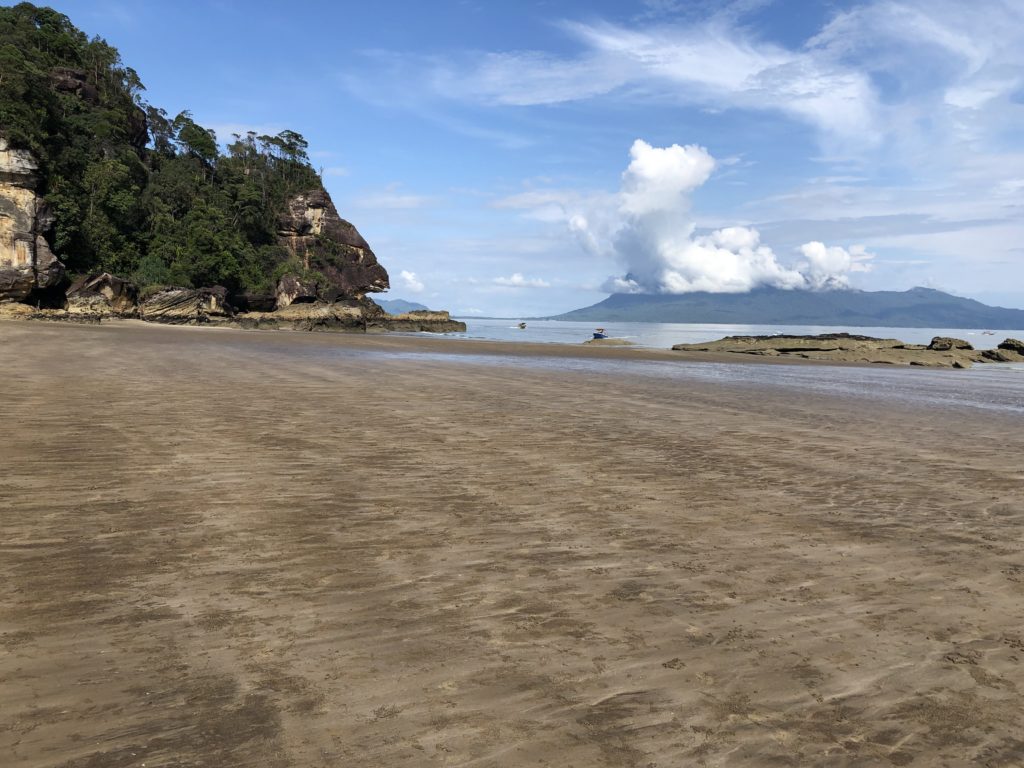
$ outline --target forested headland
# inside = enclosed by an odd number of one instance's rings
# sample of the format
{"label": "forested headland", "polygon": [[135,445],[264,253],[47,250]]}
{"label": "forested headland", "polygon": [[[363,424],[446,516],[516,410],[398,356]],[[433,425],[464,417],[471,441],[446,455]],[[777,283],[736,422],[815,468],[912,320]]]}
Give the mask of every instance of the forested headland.
{"label": "forested headland", "polygon": [[387,289],[387,276],[353,226],[339,219],[307,154],[307,141],[291,129],[272,136],[253,133],[221,137],[195,121],[189,110],[173,115],[146,101],[142,80],[111,45],[78,29],[68,17],[51,9],[24,3],[0,9],[0,139],[38,164],[33,190],[41,202],[34,226],[70,276],[107,272],[130,280],[141,288],[172,285],[185,287],[224,286],[230,295],[272,294],[283,275],[292,275],[319,291],[360,292]]}

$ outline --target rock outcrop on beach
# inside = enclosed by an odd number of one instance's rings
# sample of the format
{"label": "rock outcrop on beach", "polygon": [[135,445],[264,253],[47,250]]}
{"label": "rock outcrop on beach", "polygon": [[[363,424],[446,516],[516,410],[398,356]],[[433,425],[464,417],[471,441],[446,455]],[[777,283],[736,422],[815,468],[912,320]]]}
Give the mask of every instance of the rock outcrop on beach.
{"label": "rock outcrop on beach", "polygon": [[773,357],[786,357],[835,362],[868,363],[938,367],[969,368],[973,363],[990,362],[1024,362],[1024,343],[1008,338],[995,350],[976,350],[966,340],[944,337],[934,337],[929,345],[908,344],[896,339],[883,339],[846,333],[793,336],[778,335],[758,336],[730,336],[711,342],[673,345],[672,350],[684,352],[718,352]]}
{"label": "rock outcrop on beach", "polygon": [[129,281],[119,278],[108,273],[101,273],[81,277],[72,282],[66,293],[66,309],[69,314],[85,316],[94,314],[97,318],[110,317],[132,317],[137,315],[138,295],[137,287]]}
{"label": "rock outcrop on beach", "polygon": [[313,303],[318,299],[319,293],[318,288],[315,282],[302,279],[294,275],[285,275],[279,280],[275,293],[274,309],[283,309],[294,303]]}
{"label": "rock outcrop on beach", "polygon": [[59,287],[64,280],[64,266],[53,254],[45,237],[53,222],[49,209],[37,192],[39,181],[39,170],[37,160],[29,151],[11,148],[6,139],[0,137],[0,301],[24,301],[39,297],[34,295]]}
{"label": "rock outcrop on beach", "polygon": [[1024,341],[1012,338],[1007,338],[994,349],[986,350],[982,350],[980,354],[986,359],[993,362],[1019,362],[1024,361]]}
{"label": "rock outcrop on beach", "polygon": [[427,332],[438,333],[465,332],[467,328],[464,322],[452,319],[448,311],[426,310],[415,310],[395,315],[384,313],[369,319],[367,326],[368,331],[380,330],[404,332]]}
{"label": "rock outcrop on beach", "polygon": [[215,319],[231,318],[234,314],[234,310],[228,302],[226,289],[217,286],[210,288],[195,289],[181,288],[170,288],[157,292],[139,304],[139,317],[144,320],[168,324],[203,324]]}

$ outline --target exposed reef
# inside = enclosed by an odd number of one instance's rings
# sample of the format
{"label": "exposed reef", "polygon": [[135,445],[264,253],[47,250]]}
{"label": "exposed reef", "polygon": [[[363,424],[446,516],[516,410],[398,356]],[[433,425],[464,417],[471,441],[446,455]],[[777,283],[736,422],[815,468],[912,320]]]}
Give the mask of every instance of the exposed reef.
{"label": "exposed reef", "polygon": [[789,357],[822,361],[962,368],[968,368],[974,363],[997,362],[1024,362],[1024,342],[1014,339],[1007,339],[991,350],[975,350],[968,341],[946,337],[936,337],[927,345],[908,344],[896,339],[883,339],[846,333],[792,336],[779,335],[757,336],[730,336],[711,342],[673,345],[672,350],[684,352],[714,352],[776,357]]}

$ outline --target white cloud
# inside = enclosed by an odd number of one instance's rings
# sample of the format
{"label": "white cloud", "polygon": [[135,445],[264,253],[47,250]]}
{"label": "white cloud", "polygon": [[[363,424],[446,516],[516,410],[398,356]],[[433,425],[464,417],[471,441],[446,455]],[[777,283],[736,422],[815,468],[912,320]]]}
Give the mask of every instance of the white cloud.
{"label": "white cloud", "polygon": [[399,275],[403,288],[413,293],[420,293],[424,291],[425,286],[415,273],[407,270],[402,270]]}
{"label": "white cloud", "polygon": [[665,210],[677,211],[688,202],[688,194],[707,181],[715,167],[715,161],[705,148],[694,145],[680,146],[676,144],[666,148],[657,148],[638,138],[630,150],[632,160],[624,174],[621,193],[621,210],[626,214],[642,216]]}
{"label": "white cloud", "polygon": [[427,196],[405,193],[401,191],[402,184],[396,182],[388,185],[383,191],[355,197],[353,201],[357,207],[367,209],[407,210],[423,208],[436,202],[434,198]]}
{"label": "white cloud", "polygon": [[539,51],[492,52],[455,56],[446,61],[434,60],[419,63],[427,68],[425,87],[441,96],[495,106],[528,106],[564,103],[604,97],[619,91],[658,100],[720,109],[737,108],[785,112],[820,129],[826,136],[860,144],[877,140],[878,102],[869,77],[854,67],[846,66],[817,49],[791,50],[755,39],[727,13],[700,23],[680,26],[625,26],[606,23],[565,22],[562,26],[583,48],[575,57]]}
{"label": "white cloud", "polygon": [[538,278],[527,278],[521,273],[517,272],[508,277],[497,277],[492,280],[493,284],[504,287],[517,288],[546,288],[550,287],[550,283]]}
{"label": "white cloud", "polygon": [[602,95],[629,81],[628,70],[621,67],[621,63],[602,56],[584,56],[577,59],[566,59],[538,51],[521,51],[509,53],[484,53],[467,65],[440,65],[430,75],[430,84],[438,92],[495,105],[521,106],[562,103]]}
{"label": "white cloud", "polygon": [[[871,257],[860,244],[846,248],[813,242],[802,245],[803,262],[791,268],[781,263],[771,248],[761,243],[760,234],[754,227],[726,226],[703,235],[696,235],[696,224],[689,212],[691,194],[709,179],[717,163],[706,149],[697,145],[657,147],[638,139],[630,149],[631,162],[622,176],[622,185],[616,197],[592,200],[590,213],[566,213],[565,222],[587,252],[614,257],[625,269],[624,275],[610,277],[603,287],[606,291],[630,293],[746,292],[765,285],[785,289],[827,289],[849,286],[848,273],[868,270]],[[528,199],[543,206],[551,197],[537,193]]]}
{"label": "white cloud", "polygon": [[[643,215],[623,212],[623,190],[529,189],[490,203],[493,208],[521,212],[523,232],[536,233],[537,252],[560,254],[573,236],[596,265],[615,258],[623,268],[607,288],[629,290],[713,284],[738,287],[753,281],[786,281],[797,271],[809,285],[855,281],[863,287],[880,288],[917,277],[901,274],[894,265],[931,268],[946,281],[976,291],[985,285],[1019,285],[1024,273],[1020,247],[1024,233],[1024,147],[1019,139],[1024,113],[1024,2],[1013,0],[867,0],[822,6],[815,12],[827,20],[800,42],[775,43],[759,31],[763,17],[743,17],[759,1],[649,0],[648,15],[616,12],[617,23],[605,23],[591,13],[584,22],[562,22],[570,45],[544,51],[460,52],[428,56],[387,52],[387,65],[402,67],[400,99],[373,73],[357,73],[369,98],[436,116],[476,121],[493,128],[517,128],[542,147],[538,159],[558,150],[551,109],[531,110],[529,106],[587,101],[562,115],[630,114],[664,136],[666,107],[684,124],[691,122],[698,136],[757,165],[732,165],[738,186],[730,190],[720,168],[715,191],[699,220],[688,212],[690,194],[701,187],[683,182],[673,207]],[[776,154],[740,142],[764,115],[793,128],[793,141],[781,141]],[[492,275],[533,270],[525,261],[499,261],[518,239],[519,232],[487,243]],[[584,141],[574,160],[598,163],[604,138],[628,123],[624,119],[601,127],[602,141]],[[721,234],[735,223],[745,225],[745,247]],[[804,250],[822,241],[826,258],[819,263]],[[879,255],[874,261],[858,259],[851,242]],[[811,128],[820,147],[807,151],[804,126]],[[850,265],[846,272],[819,271],[829,264]],[[840,245],[850,260],[827,254]],[[555,293],[520,291],[523,296]]]}
{"label": "white cloud", "polygon": [[[919,161],[935,155],[922,146],[952,135],[966,140],[1013,129],[990,118],[1024,88],[1024,5],[1017,0],[868,0],[834,16],[803,44],[786,46],[766,40],[742,16],[764,2],[756,0],[728,3],[681,3],[657,0],[658,15],[686,8],[674,21],[655,22],[643,14],[626,23],[565,21],[560,26],[579,46],[573,53],[530,50],[454,53],[440,58],[376,52],[390,71],[403,73],[400,97],[410,91],[419,114],[429,95],[488,106],[535,106],[617,97],[722,111],[734,109],[783,114],[814,128],[829,156],[859,156],[863,151],[893,144],[895,153],[920,153]],[[382,98],[375,84],[366,98]]]}
{"label": "white cloud", "polygon": [[801,245],[800,250],[806,260],[801,271],[812,288],[820,289],[849,287],[848,272],[866,272],[871,270],[870,260],[874,258],[873,254],[868,253],[863,245],[854,245],[848,250],[838,246],[829,247],[817,240]]}

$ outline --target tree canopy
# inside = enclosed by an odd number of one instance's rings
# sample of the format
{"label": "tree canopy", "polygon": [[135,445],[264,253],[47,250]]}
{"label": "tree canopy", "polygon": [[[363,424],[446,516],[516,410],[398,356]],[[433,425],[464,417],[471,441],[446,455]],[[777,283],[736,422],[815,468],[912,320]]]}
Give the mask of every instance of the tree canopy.
{"label": "tree canopy", "polygon": [[72,273],[107,271],[133,278],[138,284],[223,285],[233,291],[268,290],[283,271],[301,271],[301,265],[289,263],[287,251],[276,244],[276,223],[291,196],[318,188],[321,183],[308,158],[306,139],[288,129],[274,136],[234,135],[223,151],[215,132],[196,123],[188,110],[173,117],[143,100],[144,86],[135,71],[124,65],[117,50],[98,37],[89,38],[63,14],[27,3],[0,9],[0,134],[14,146],[32,151],[41,164],[41,192],[56,217],[51,247]]}

